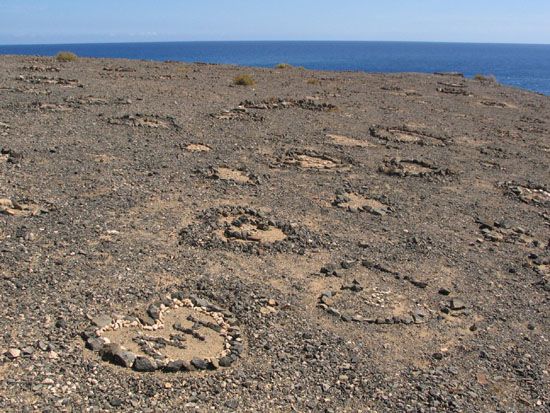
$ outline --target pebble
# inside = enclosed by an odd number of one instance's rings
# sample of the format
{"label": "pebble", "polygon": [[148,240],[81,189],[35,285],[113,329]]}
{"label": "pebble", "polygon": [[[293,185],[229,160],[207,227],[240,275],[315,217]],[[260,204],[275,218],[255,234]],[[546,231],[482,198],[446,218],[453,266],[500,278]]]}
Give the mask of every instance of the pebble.
{"label": "pebble", "polygon": [[11,359],[15,359],[21,356],[21,350],[20,350],[17,348],[10,348],[5,354],[7,357]]}
{"label": "pebble", "polygon": [[451,310],[457,311],[455,310],[461,310],[465,308],[466,306],[464,302],[461,300],[456,298],[451,300],[450,305]]}
{"label": "pebble", "polygon": [[110,401],[111,406],[115,407],[119,407],[122,406],[123,402],[121,399],[114,397],[116,398],[111,398]]}
{"label": "pebble", "polygon": [[103,328],[111,324],[112,323],[112,319],[109,315],[105,314],[101,314],[90,318],[91,322],[96,326],[99,328]]}
{"label": "pebble", "polygon": [[22,351],[23,355],[32,355],[34,353],[34,349],[32,347],[28,346],[23,348],[22,347]]}

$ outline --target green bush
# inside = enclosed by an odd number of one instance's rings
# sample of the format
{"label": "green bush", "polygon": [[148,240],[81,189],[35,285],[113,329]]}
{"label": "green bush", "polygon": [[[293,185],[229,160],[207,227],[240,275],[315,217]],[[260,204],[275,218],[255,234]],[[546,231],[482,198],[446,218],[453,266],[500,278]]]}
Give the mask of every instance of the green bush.
{"label": "green bush", "polygon": [[292,65],[285,63],[280,63],[276,65],[276,68],[279,69],[287,69],[292,67]]}
{"label": "green bush", "polygon": [[77,60],[77,55],[71,52],[65,51],[60,51],[56,56],[56,60],[60,62],[72,62]]}
{"label": "green bush", "polygon": [[235,85],[246,86],[251,86],[255,84],[255,81],[252,76],[251,76],[247,74],[243,74],[238,76],[234,78],[234,83]]}

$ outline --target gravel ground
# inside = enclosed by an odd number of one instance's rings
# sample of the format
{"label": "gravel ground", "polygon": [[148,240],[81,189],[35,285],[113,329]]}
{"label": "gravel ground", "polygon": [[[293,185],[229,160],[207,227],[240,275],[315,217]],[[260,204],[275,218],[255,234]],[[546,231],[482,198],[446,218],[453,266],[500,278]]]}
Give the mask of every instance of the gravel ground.
{"label": "gravel ground", "polygon": [[[95,59],[61,63],[50,58],[1,56],[0,83],[0,410],[9,411],[362,412],[542,412],[549,410],[550,144],[550,98],[503,86],[489,80],[468,80],[454,74],[374,74],[317,72],[294,68],[268,70],[214,65]],[[202,312],[204,319],[220,321],[205,339],[206,321],[185,329],[165,320],[163,310],[179,303]],[[149,353],[117,356],[123,349],[105,340],[105,329],[126,335],[130,322]],[[167,351],[181,338],[187,359],[175,360],[155,353]],[[235,86],[232,79],[246,72],[257,81],[253,86]],[[215,344],[225,343],[218,357],[204,356],[217,350]],[[143,336],[163,333],[163,344]]]}

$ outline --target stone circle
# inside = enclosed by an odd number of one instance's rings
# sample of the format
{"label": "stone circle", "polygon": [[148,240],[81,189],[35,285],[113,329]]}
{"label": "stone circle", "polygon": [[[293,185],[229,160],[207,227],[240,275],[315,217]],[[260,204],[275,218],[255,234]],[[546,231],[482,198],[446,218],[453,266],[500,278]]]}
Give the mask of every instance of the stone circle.
{"label": "stone circle", "polygon": [[516,184],[512,182],[508,182],[503,185],[520,200],[525,203],[532,204],[540,206],[545,206],[550,205],[550,191],[543,186],[535,185],[524,185]]}
{"label": "stone circle", "polygon": [[25,217],[32,216],[36,216],[45,211],[44,209],[39,206],[29,202],[18,202],[8,198],[0,198],[0,214],[3,214],[17,217],[20,216]]}
{"label": "stone circle", "polygon": [[301,169],[310,170],[333,171],[349,168],[351,166],[351,162],[347,162],[327,154],[308,150],[290,150],[278,157],[277,162],[278,166],[286,166],[297,167]]}
{"label": "stone circle", "polygon": [[260,101],[244,100],[246,101],[240,103],[238,107],[249,109],[257,109],[261,110],[276,109],[286,109],[295,107],[307,110],[316,111],[333,111],[337,109],[335,105],[328,103],[319,103],[314,99],[311,98],[299,99],[272,98]]}
{"label": "stone circle", "polygon": [[415,129],[406,125],[397,127],[384,127],[376,125],[370,128],[370,132],[372,136],[381,140],[388,142],[405,143],[409,143],[426,146],[444,146],[450,141],[449,137],[443,134],[438,134],[433,132]]}
{"label": "stone circle", "polygon": [[181,242],[185,242],[195,246],[206,248],[218,248],[250,253],[257,253],[261,251],[302,253],[308,248],[316,248],[322,246],[327,242],[303,226],[278,220],[261,211],[250,208],[238,206],[223,206],[204,211],[198,218],[198,222],[190,225],[180,232]]}
{"label": "stone circle", "polygon": [[450,174],[450,171],[439,168],[427,162],[415,159],[404,159],[395,158],[384,162],[384,165],[379,168],[379,171],[391,176],[412,177],[424,177],[432,175],[440,175],[444,176]]}
{"label": "stone circle", "polygon": [[207,152],[211,151],[211,147],[205,144],[199,143],[189,143],[191,144],[186,145],[185,149],[189,152]]}
{"label": "stone circle", "polygon": [[167,129],[172,128],[179,129],[179,127],[176,123],[174,118],[166,116],[166,117],[155,115],[138,114],[132,115],[128,114],[120,117],[112,118],[108,118],[108,123],[115,125],[120,125],[134,127],[143,127],[155,129]]}
{"label": "stone circle", "polygon": [[212,167],[206,172],[206,176],[210,178],[225,182],[243,185],[251,185],[258,184],[259,180],[258,177],[242,168],[233,168],[226,166],[221,166],[217,167]]}
{"label": "stone circle", "polygon": [[216,305],[195,296],[181,293],[172,293],[162,300],[149,305],[146,312],[138,316],[113,317],[104,315],[91,318],[94,326],[82,334],[88,349],[97,354],[105,361],[140,372],[162,371],[167,372],[187,372],[205,370],[215,370],[221,367],[230,367],[241,355],[244,348],[240,330],[236,325],[232,314]]}
{"label": "stone circle", "polygon": [[342,191],[337,194],[335,200],[333,201],[333,205],[347,210],[351,212],[360,212],[365,211],[375,215],[383,216],[391,212],[391,208],[381,201],[375,198],[365,196],[365,195],[355,192],[346,192]]}

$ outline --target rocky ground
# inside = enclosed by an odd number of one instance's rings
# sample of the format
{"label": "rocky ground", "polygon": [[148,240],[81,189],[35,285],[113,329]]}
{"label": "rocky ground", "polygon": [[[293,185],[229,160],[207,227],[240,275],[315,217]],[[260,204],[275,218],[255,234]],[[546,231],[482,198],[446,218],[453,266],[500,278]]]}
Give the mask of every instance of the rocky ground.
{"label": "rocky ground", "polygon": [[[550,98],[506,87],[489,80],[468,80],[456,75],[330,73],[291,68],[268,70],[184,63],[81,59],[64,64],[49,58],[0,57],[0,388],[0,411],[228,411],[251,412],[541,412],[549,410],[550,138]],[[247,72],[257,81],[254,86],[234,86],[233,78]]]}

